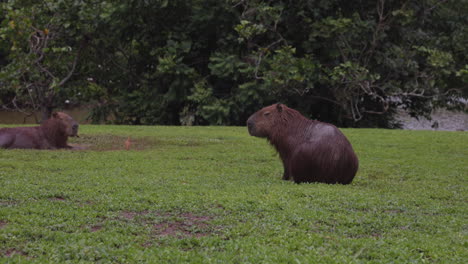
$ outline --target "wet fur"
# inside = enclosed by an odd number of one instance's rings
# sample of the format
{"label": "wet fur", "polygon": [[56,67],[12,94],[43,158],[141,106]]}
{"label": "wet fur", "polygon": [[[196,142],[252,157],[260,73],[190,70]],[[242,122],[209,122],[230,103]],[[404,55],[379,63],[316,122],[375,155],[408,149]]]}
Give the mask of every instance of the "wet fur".
{"label": "wet fur", "polygon": [[321,122],[308,119],[295,110],[281,104],[276,104],[264,108],[255,113],[248,119],[247,124],[251,136],[264,137],[276,148],[283,163],[284,169],[283,180],[293,180],[297,183],[306,182],[316,182],[348,184],[351,183],[358,169],[358,160],[350,143],[338,128],[331,124]]}
{"label": "wet fur", "polygon": [[41,126],[33,127],[26,127],[4,128],[0,128],[0,148],[13,149],[13,148],[24,149],[47,149],[70,148],[72,147],[67,144],[68,136],[77,136],[78,127],[78,123],[65,113],[57,112],[59,113],[54,113],[52,117],[44,122]]}

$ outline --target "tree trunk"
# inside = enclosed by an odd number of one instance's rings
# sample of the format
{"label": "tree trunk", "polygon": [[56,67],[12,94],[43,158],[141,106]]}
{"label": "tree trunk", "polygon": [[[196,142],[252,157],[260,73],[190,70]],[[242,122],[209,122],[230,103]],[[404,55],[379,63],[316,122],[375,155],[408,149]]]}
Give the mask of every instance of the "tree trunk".
{"label": "tree trunk", "polygon": [[41,109],[41,123],[42,123],[47,120],[49,119],[52,114],[53,108],[49,106],[42,106]]}

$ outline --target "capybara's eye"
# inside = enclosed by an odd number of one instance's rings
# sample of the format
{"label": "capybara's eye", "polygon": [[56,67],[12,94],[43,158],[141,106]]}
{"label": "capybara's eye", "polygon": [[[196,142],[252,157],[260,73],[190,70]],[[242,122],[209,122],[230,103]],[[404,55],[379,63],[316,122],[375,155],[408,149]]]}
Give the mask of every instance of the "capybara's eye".
{"label": "capybara's eye", "polygon": [[266,112],[265,111],[264,116],[266,116],[270,115],[270,112]]}

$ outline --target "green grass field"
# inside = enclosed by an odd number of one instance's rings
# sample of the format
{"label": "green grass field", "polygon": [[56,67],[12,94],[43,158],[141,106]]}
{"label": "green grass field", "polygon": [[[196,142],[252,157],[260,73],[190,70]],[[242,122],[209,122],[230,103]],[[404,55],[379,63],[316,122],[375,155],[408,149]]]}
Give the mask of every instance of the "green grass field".
{"label": "green grass field", "polygon": [[[92,262],[111,263],[416,263],[468,263],[468,191],[468,132],[407,131],[372,129],[344,129],[360,159],[360,169],[352,185],[298,184],[281,180],[282,166],[272,147],[264,140],[248,136],[246,128],[237,127],[85,126],[81,126],[81,137],[71,142],[85,146],[88,150],[70,151],[0,150],[0,263],[37,263]],[[130,135],[133,143],[129,151],[124,150],[124,142]]]}

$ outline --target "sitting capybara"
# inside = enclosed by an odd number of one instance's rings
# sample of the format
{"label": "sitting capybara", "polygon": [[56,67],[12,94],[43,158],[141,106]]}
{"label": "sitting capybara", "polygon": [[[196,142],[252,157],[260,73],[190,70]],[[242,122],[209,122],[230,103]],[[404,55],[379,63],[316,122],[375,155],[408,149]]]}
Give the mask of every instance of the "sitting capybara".
{"label": "sitting capybara", "polygon": [[282,104],[275,104],[264,108],[253,114],[247,121],[248,130],[251,136],[266,138],[276,148],[283,163],[284,169],[283,180],[292,180],[297,183],[306,182],[316,182],[348,184],[353,180],[358,168],[358,160],[350,143],[340,130],[333,125],[308,119],[295,110],[288,107]]}
{"label": "sitting capybara", "polygon": [[0,148],[4,148],[9,149],[13,148],[24,149],[48,149],[69,148],[73,148],[67,144],[68,136],[77,136],[78,128],[78,123],[73,118],[66,114],[61,112],[54,112],[51,118],[43,122],[42,126],[30,127],[0,128]]}

